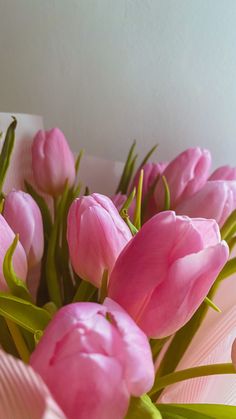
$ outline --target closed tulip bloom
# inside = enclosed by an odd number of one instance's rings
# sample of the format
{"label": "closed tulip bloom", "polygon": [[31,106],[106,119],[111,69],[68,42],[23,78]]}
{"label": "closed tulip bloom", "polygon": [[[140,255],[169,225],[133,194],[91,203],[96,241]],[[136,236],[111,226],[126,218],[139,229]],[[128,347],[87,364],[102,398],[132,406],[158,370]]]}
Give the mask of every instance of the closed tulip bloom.
{"label": "closed tulip bloom", "polygon": [[[0,213],[0,291],[4,291],[8,290],[8,286],[5,280],[3,273],[3,262],[7,251],[14,241],[15,235],[13,231],[7,222]],[[25,252],[20,242],[18,242],[17,246],[13,255],[13,266],[16,273],[22,280],[26,280],[27,272],[27,260]]]}
{"label": "closed tulip bloom", "polygon": [[230,214],[236,207],[236,181],[223,181],[208,181],[203,188],[194,195],[180,204],[176,209],[176,213],[180,214],[184,214],[191,217],[198,217],[211,218],[215,219],[220,226],[222,226]]}
{"label": "closed tulip bloom", "polygon": [[44,192],[53,196],[57,196],[62,193],[63,190],[67,181],[70,186],[75,182],[75,167],[74,158],[64,135],[58,128],[54,128],[49,131],[38,131],[34,139],[32,146],[32,168],[35,181],[39,189]]}
{"label": "closed tulip bloom", "polygon": [[119,214],[112,201],[108,197],[95,193],[94,194],[76,199],[71,205],[68,216],[67,239],[69,247],[70,258],[75,272],[82,278],[92,283],[98,287],[100,286],[104,270],[110,272],[118,256],[123,248],[132,237],[129,229]]}
{"label": "closed tulip bloom", "polygon": [[145,335],[123,309],[110,299],[106,299],[104,305],[84,302],[67,305],[58,311],[49,324],[31,357],[30,363],[34,370],[40,374],[55,399],[69,419],[123,419],[126,413],[131,395],[137,397],[148,391],[152,387],[154,378],[154,368],[149,343]]}
{"label": "closed tulip bloom", "polygon": [[[170,162],[164,171],[163,174],[166,178],[170,191],[171,205],[171,209],[174,209],[181,202],[201,189],[209,177],[209,171],[211,164],[211,155],[208,150],[197,147],[195,148],[190,148],[183,152]],[[164,186],[161,178],[158,182],[154,195],[158,211],[163,210],[164,206]]]}
{"label": "closed tulip bloom", "polygon": [[6,196],[4,207],[4,217],[16,235],[19,234],[20,241],[24,248],[27,257],[29,269],[36,266],[41,260],[43,254],[44,244],[43,226],[41,213],[38,206],[32,197],[28,194],[22,191],[12,191]]}
{"label": "closed tulip bloom", "polygon": [[156,215],[149,220],[129,243],[120,255],[111,273],[108,291],[108,296],[116,301],[135,319],[137,323],[149,337],[160,338],[168,336],[174,333],[186,323],[192,316],[204,299],[222,268],[227,260],[229,252],[226,242],[221,241],[219,228],[215,220],[197,219],[191,219],[185,216],[176,216],[175,212],[167,211]]}
{"label": "closed tulip bloom", "polygon": [[209,178],[209,180],[236,180],[236,167],[231,167],[227,165],[226,166],[222,166],[216,169]]}

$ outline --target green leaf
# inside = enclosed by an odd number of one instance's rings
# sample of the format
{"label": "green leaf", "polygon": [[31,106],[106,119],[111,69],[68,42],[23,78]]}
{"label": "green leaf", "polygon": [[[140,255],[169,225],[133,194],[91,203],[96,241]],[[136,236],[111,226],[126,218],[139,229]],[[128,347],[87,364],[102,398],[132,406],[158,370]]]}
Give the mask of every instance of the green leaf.
{"label": "green leaf", "polygon": [[103,273],[101,284],[101,286],[99,292],[99,301],[102,305],[107,296],[108,280],[108,271],[106,268]]}
{"label": "green leaf", "polygon": [[127,158],[118,187],[117,188],[116,193],[121,192],[122,194],[126,194],[129,182],[132,175],[132,172],[134,168],[134,164],[137,157],[133,157],[133,155],[136,145],[136,141],[134,141],[129,151]]}
{"label": "green leaf", "polygon": [[134,226],[132,222],[130,221],[128,213],[126,209],[123,209],[121,213],[120,214],[123,220],[125,221],[129,228],[133,236],[137,234],[138,233],[138,229]]}
{"label": "green leaf", "polygon": [[162,419],[162,415],[161,414],[157,408],[152,402],[150,398],[146,395],[144,395],[139,398],[135,398],[133,397],[131,398],[129,407],[127,415],[126,414],[125,419]]}
{"label": "green leaf", "polygon": [[222,312],[220,308],[210,299],[207,297],[205,297],[204,302],[206,304],[211,308],[217,312],[220,313]]}
{"label": "green leaf", "polygon": [[163,183],[165,196],[164,205],[164,210],[166,211],[170,209],[170,190],[168,184],[168,183],[165,176],[161,176]]}
{"label": "green leaf", "polygon": [[51,317],[47,311],[25,300],[19,298],[15,296],[5,293],[0,292],[0,314],[5,318],[10,320],[14,322],[20,326],[34,334],[39,330],[44,330],[47,325],[51,319]]}
{"label": "green leaf", "polygon": [[75,167],[76,175],[78,174],[79,169],[82,157],[83,157],[84,153],[84,149],[82,149],[79,153],[76,159]]}
{"label": "green leaf", "polygon": [[134,188],[124,203],[120,211],[120,216],[123,210],[129,211],[127,210],[129,209],[132,202],[135,197],[136,193],[136,189],[134,186]]}
{"label": "green leaf", "polygon": [[236,257],[235,257],[231,259],[226,263],[218,276],[217,281],[221,281],[227,278],[236,272]]}
{"label": "green leaf", "polygon": [[157,144],[153,146],[144,158],[139,167],[137,171],[138,172],[140,171],[147,162],[151,156],[156,150],[158,146],[158,144]]}
{"label": "green leaf", "polygon": [[158,409],[160,410],[163,419],[175,418],[181,419],[179,418],[194,419],[231,419],[236,418],[236,407],[232,406],[217,404],[158,404]]}
{"label": "green leaf", "polygon": [[234,210],[227,219],[221,229],[221,237],[227,241],[231,238],[235,231],[236,223],[236,210]]}
{"label": "green leaf", "polygon": [[7,130],[4,142],[1,152],[0,157],[0,191],[2,194],[2,190],[4,182],[10,162],[12,153],[13,151],[15,139],[15,130],[17,125],[17,121],[13,116],[13,120]]}
{"label": "green leaf", "polygon": [[90,301],[93,296],[97,291],[97,288],[89,282],[84,280],[81,280],[73,299],[73,302],[77,302]]}
{"label": "green leaf", "polygon": [[4,277],[13,295],[17,296],[21,298],[32,302],[32,299],[30,294],[24,281],[17,276],[14,270],[12,260],[14,252],[17,246],[19,240],[19,236],[17,234],[14,239],[12,244],[6,253],[4,258],[3,265],[3,271]]}
{"label": "green leaf", "polygon": [[26,190],[32,197],[35,200],[39,207],[42,215],[43,220],[44,234],[46,238],[48,238],[50,234],[52,227],[52,221],[50,212],[48,207],[43,197],[40,195],[38,193],[33,187],[31,184],[26,181],[25,180],[25,184]]}
{"label": "green leaf", "polygon": [[0,344],[3,349],[8,353],[12,354],[13,356],[18,357],[18,353],[15,346],[14,342],[9,332],[6,321],[1,315],[0,318]]}
{"label": "green leaf", "polygon": [[141,227],[141,219],[142,201],[142,194],[143,182],[143,178],[144,174],[143,169],[141,169],[139,179],[137,191],[136,202],[135,210],[134,215],[134,221],[133,223],[134,225],[137,229],[138,231]]}

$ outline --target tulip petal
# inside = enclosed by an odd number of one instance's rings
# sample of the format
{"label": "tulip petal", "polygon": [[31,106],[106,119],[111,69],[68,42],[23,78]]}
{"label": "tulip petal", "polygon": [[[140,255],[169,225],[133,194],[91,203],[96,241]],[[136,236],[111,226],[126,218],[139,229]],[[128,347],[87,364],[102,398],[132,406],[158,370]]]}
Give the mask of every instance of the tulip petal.
{"label": "tulip petal", "polygon": [[[167,211],[158,214],[148,221],[124,249],[117,260],[110,277],[108,292],[109,296],[120,304],[128,311],[131,316],[135,318],[139,315],[140,307],[145,306],[155,288],[162,282],[164,282],[169,270],[170,266],[176,258],[180,258],[190,253],[197,252],[203,248],[204,243],[207,239],[203,239],[201,232],[200,225],[204,233],[207,229],[207,223],[214,224],[214,228],[218,233],[217,223],[201,220],[194,221],[187,217],[176,217],[175,213],[171,211]],[[209,238],[209,242],[214,240]],[[212,236],[216,233],[211,232]]]}
{"label": "tulip petal", "polygon": [[232,167],[225,165],[226,166],[222,166],[216,169],[209,178],[208,180],[236,180],[236,167]]}
{"label": "tulip petal", "polygon": [[132,318],[128,316],[124,309],[123,309],[115,302],[109,298],[105,298],[104,305],[111,310],[116,323],[116,326],[122,336],[122,339],[124,343],[124,358],[126,362],[126,366],[125,375],[129,391],[132,395],[137,397],[147,392],[152,387],[154,380],[154,374],[153,365],[149,343],[147,338],[135,323]]}
{"label": "tulip petal", "polygon": [[[190,148],[181,153],[173,160],[169,163],[163,174],[166,178],[170,190],[171,202],[171,208],[175,208],[182,200],[192,195],[202,188],[208,177],[211,163],[211,156],[209,151],[204,149],[202,150],[198,147],[194,148]],[[159,210],[163,210],[164,196],[164,190],[162,181],[160,180],[155,191],[155,198]]]}
{"label": "tulip petal", "polygon": [[[114,416],[117,419],[122,419],[127,411],[129,402],[129,394],[123,378],[122,365],[114,358],[99,354],[87,354],[85,353],[74,356],[66,356],[52,362],[52,368],[48,367],[47,373],[45,376],[41,374],[46,383],[51,390],[54,398],[63,409],[69,419],[75,419],[79,413],[79,419],[109,419]],[[65,385],[65,383],[70,383],[70,385]]]}
{"label": "tulip petal", "polygon": [[41,378],[35,373],[31,367],[26,365],[21,361],[16,359],[0,350],[0,417],[6,419],[66,419],[65,416],[52,398],[49,391]]}
{"label": "tulip petal", "polygon": [[201,190],[181,203],[181,204],[176,207],[176,214],[184,214],[190,217],[203,217],[209,219],[215,219],[221,227],[225,221],[230,214],[236,207],[236,181],[208,181]]}
{"label": "tulip petal", "polygon": [[189,320],[201,303],[207,294],[228,257],[228,246],[224,241],[217,245],[207,248],[197,253],[189,255],[175,261],[169,270],[168,277],[164,283],[157,287],[145,308],[140,320],[138,323],[148,336],[161,338],[170,335],[175,332]]}

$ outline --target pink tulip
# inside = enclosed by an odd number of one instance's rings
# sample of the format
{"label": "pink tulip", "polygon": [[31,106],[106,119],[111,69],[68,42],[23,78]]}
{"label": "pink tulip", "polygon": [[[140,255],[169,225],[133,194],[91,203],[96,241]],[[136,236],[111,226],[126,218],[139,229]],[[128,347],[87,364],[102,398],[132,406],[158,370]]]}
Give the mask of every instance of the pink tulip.
{"label": "pink tulip", "polygon": [[194,195],[187,199],[177,206],[176,213],[180,214],[184,214],[191,217],[202,217],[206,218],[215,219],[220,226],[222,226],[230,214],[236,207],[236,181],[223,181],[208,181],[203,188]]}
{"label": "pink tulip", "polygon": [[[181,202],[195,193],[200,189],[201,189],[207,180],[211,163],[211,156],[208,150],[197,148],[190,148],[183,152],[170,162],[164,171],[163,174],[166,178],[170,190],[171,204],[171,209],[174,209]],[[164,188],[162,179],[159,179],[154,196],[156,201],[157,207],[159,211],[163,210],[164,204]]]}
{"label": "pink tulip", "polygon": [[123,248],[132,237],[129,229],[120,216],[112,201],[106,196],[95,193],[91,195],[76,199],[72,204],[68,216],[67,238],[68,242],[71,261],[75,272],[82,278],[92,283],[99,288],[104,270],[110,272],[119,254]]}
{"label": "pink tulip", "polygon": [[[14,241],[15,235],[11,228],[0,213],[0,290],[3,291],[9,290],[3,274],[3,263],[5,255],[7,251]],[[18,243],[13,256],[13,266],[16,273],[22,280],[25,280],[27,275],[27,260],[25,252],[20,242]]]}
{"label": "pink tulip", "polygon": [[236,167],[232,167],[225,165],[227,166],[222,166],[216,169],[209,178],[209,180],[236,180]]}
{"label": "pink tulip", "polygon": [[54,196],[61,194],[67,181],[70,186],[75,182],[75,167],[74,158],[63,133],[57,128],[55,128],[48,131],[39,130],[34,139],[32,146],[32,164],[33,174],[37,185],[41,191]]}
{"label": "pink tulip", "polygon": [[31,367],[26,365],[21,361],[16,359],[0,350],[0,387],[1,391],[0,396],[0,418],[5,419],[59,419],[67,419],[59,407],[55,402],[46,386],[41,378]]}
{"label": "pink tulip", "polygon": [[43,254],[44,242],[42,216],[37,204],[30,195],[22,191],[12,191],[6,196],[4,207],[4,217],[16,235],[19,234],[20,241],[24,248],[27,257],[29,269],[36,266],[41,260]]}
{"label": "pink tulip", "polygon": [[130,314],[149,337],[160,338],[173,334],[190,319],[209,291],[217,276],[227,260],[229,251],[226,242],[221,241],[218,225],[214,220],[196,219],[191,219],[185,216],[177,216],[173,211],[167,211],[158,214],[149,220],[129,243],[120,255],[111,273],[108,291],[108,295],[122,306]]}
{"label": "pink tulip", "polygon": [[154,378],[154,368],[148,340],[144,334],[122,308],[110,299],[106,299],[103,306],[96,303],[76,303],[68,305],[59,310],[47,327],[44,334],[32,355],[30,363],[35,371],[39,373],[49,388],[54,398],[61,407],[69,419],[111,419],[123,419],[128,408],[130,395],[137,397],[148,391],[152,386]]}

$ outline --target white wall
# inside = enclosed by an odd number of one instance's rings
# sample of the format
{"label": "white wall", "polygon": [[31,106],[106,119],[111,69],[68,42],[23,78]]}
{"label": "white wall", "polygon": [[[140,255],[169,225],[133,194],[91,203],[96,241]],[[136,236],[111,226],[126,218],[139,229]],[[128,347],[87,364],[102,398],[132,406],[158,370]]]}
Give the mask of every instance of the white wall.
{"label": "white wall", "polygon": [[236,165],[236,0],[224,0],[0,0],[0,111],[10,111],[42,114],[48,128],[57,125],[63,129],[74,148],[85,147],[89,153],[108,158],[121,159],[125,157],[127,147],[135,137],[139,143],[139,148],[143,152],[156,142],[160,143],[160,157],[167,160],[177,152],[191,145],[199,145],[209,147],[213,153],[216,165],[226,162]]}

